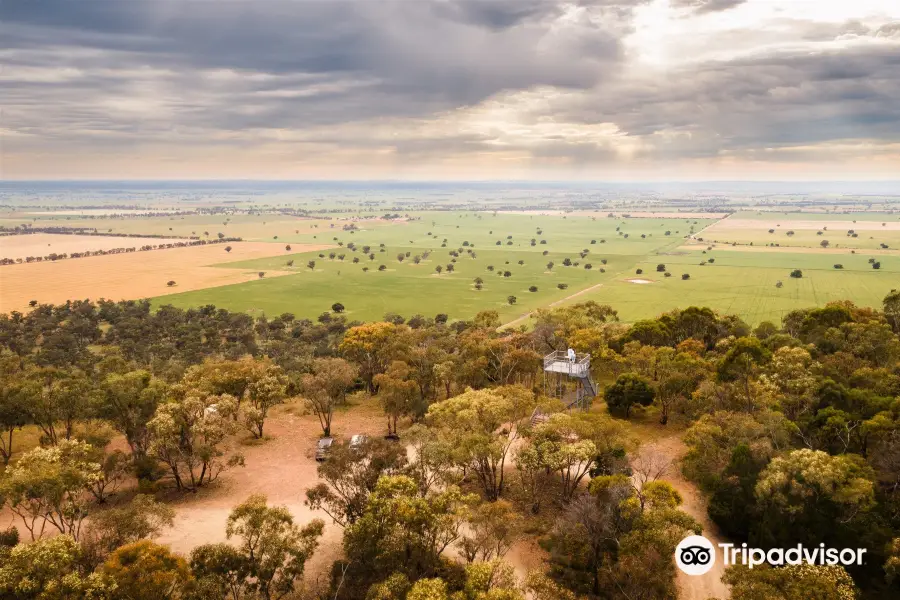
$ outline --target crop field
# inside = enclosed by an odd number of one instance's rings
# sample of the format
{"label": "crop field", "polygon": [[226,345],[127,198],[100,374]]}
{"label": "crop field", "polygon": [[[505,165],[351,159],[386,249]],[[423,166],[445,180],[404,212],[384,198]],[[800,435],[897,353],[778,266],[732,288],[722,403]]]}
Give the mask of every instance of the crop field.
{"label": "crop field", "polygon": [[154,245],[183,242],[183,239],[126,237],[35,233],[27,235],[0,236],[0,258],[18,259],[33,256],[46,256],[52,253],[61,254],[115,249],[120,248],[138,248],[145,245]]}
{"label": "crop field", "polygon": [[[218,269],[207,266],[224,260],[225,256],[251,258],[285,253],[283,246],[276,244],[237,242],[229,244],[233,250],[228,254],[220,244],[68,259],[52,262],[10,265],[0,267],[0,312],[27,310],[30,301],[35,300],[40,303],[62,303],[71,299],[136,299],[158,296],[179,291],[226,285],[258,278],[257,272],[238,269]],[[169,280],[176,282],[172,287],[168,285]],[[278,273],[270,273],[271,278]]]}
{"label": "crop field", "polygon": [[782,247],[821,247],[823,240],[828,242],[828,247],[867,249],[880,249],[884,245],[894,249],[900,248],[900,216],[891,213],[838,215],[829,214],[817,215],[808,214],[750,213],[739,213],[717,222],[697,236],[709,242],[764,246],[775,244]]}

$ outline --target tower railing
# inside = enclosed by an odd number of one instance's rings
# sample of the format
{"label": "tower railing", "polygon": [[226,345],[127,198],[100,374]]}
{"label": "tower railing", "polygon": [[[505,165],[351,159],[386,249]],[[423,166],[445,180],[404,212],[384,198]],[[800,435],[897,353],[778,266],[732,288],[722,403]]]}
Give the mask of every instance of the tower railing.
{"label": "tower railing", "polygon": [[582,378],[588,377],[590,373],[590,354],[576,354],[573,360],[569,358],[567,351],[557,350],[546,355],[543,360],[544,370],[546,372],[560,373],[575,377]]}

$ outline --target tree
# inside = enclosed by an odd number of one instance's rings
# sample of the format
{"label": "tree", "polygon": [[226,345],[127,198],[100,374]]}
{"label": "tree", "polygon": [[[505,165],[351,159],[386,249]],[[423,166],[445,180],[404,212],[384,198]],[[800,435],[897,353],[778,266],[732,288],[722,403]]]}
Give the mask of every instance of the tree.
{"label": "tree", "polygon": [[243,413],[245,426],[255,438],[259,439],[263,438],[264,423],[271,408],[284,402],[286,396],[287,380],[278,366],[270,365],[265,376],[250,383],[247,389],[247,399]]}
{"label": "tree", "polygon": [[230,253],[232,251],[232,247],[229,245],[230,246],[227,246],[223,249],[228,253]]}
{"label": "tree", "polygon": [[338,313],[343,313],[345,309],[344,305],[338,302],[333,304],[332,304],[331,308],[333,312]]}
{"label": "tree", "polygon": [[[417,483],[407,476],[386,476],[379,479],[366,507],[363,516],[345,530],[344,551],[346,559],[352,566],[352,581],[347,581],[345,587],[349,598],[363,597],[371,584],[384,580],[389,576],[399,572],[413,582],[433,575],[442,563],[442,553],[460,538],[462,525],[470,508],[477,500],[477,496],[463,494],[453,485],[438,492],[421,497]],[[354,594],[354,588],[363,592]]]}
{"label": "tree", "polygon": [[435,268],[436,273],[439,275],[440,275],[443,269],[443,266],[439,265],[438,264]]}
{"label": "tree", "polygon": [[546,266],[548,271],[552,270],[554,263],[553,261],[549,261]]}
{"label": "tree", "polygon": [[316,265],[316,261],[315,260],[311,260],[307,262],[307,266],[310,270],[314,270]]}
{"label": "tree", "polygon": [[536,292],[538,291],[538,287],[533,285],[529,287],[529,291],[532,292]]}
{"label": "tree", "polygon": [[735,565],[727,569],[722,579],[731,589],[731,599],[736,600],[790,600],[796,598],[814,598],[818,600],[855,600],[858,596],[857,590],[852,578],[842,566],[814,565],[802,563],[798,565],[788,565],[778,568],[774,568],[763,565],[751,569],[743,565]]}
{"label": "tree", "polygon": [[411,378],[411,370],[405,361],[393,361],[389,369],[384,373],[375,376],[374,381],[378,388],[378,395],[388,421],[388,436],[397,436],[397,422],[400,417],[412,413],[416,399],[419,394],[419,385]]}
{"label": "tree", "polygon": [[301,381],[301,389],[307,404],[318,418],[323,431],[323,436],[331,436],[331,424],[335,405],[343,402],[347,391],[352,385],[357,375],[357,369],[345,360],[338,358],[319,358],[314,361],[312,374],[304,375]]}
{"label": "tree", "polygon": [[259,271],[258,273],[258,277],[261,279],[265,276],[265,272],[263,271]]}
{"label": "tree", "polygon": [[131,451],[135,462],[139,465],[146,456],[150,440],[147,425],[159,405],[165,399],[169,387],[162,381],[153,377],[148,371],[138,370],[121,374],[113,373],[107,376],[101,385],[100,415],[109,421],[115,429],[124,435]]}
{"label": "tree", "polygon": [[754,395],[751,389],[751,381],[755,379],[760,366],[768,362],[771,358],[771,352],[763,346],[759,339],[754,337],[744,337],[736,339],[718,366],[718,379],[723,382],[734,381],[738,383],[743,391],[748,413],[754,408]]}
{"label": "tree", "polygon": [[112,508],[93,514],[80,540],[85,556],[85,560],[94,568],[106,560],[111,553],[121,546],[159,535],[165,527],[171,527],[174,522],[175,511],[171,507],[156,501],[149,495],[137,495],[131,502],[123,506]]}
{"label": "tree", "polygon": [[690,274],[686,273],[683,273],[681,277],[682,280],[689,280],[690,278]]}
{"label": "tree", "polygon": [[502,559],[520,537],[523,530],[523,519],[514,509],[512,505],[502,499],[498,501],[482,503],[474,510],[469,518],[468,532],[461,539],[459,545],[464,558],[470,563],[477,561],[489,561]]}
{"label": "tree", "polygon": [[824,240],[821,240],[820,244],[822,248],[828,248],[830,244],[831,243],[827,240],[823,239]]}
{"label": "tree", "polygon": [[517,299],[515,296],[511,295],[507,297],[507,300],[508,304],[512,305],[516,304]]}
{"label": "tree", "polygon": [[655,392],[647,380],[633,373],[626,373],[618,377],[615,383],[605,390],[604,398],[610,409],[623,411],[626,419],[630,414],[631,407],[636,404],[643,406],[648,406],[652,403],[655,396]]}
{"label": "tree", "polygon": [[895,333],[900,333],[900,290],[893,290],[888,294],[886,295],[883,301],[883,307],[885,315],[890,323]]}
{"label": "tree", "polygon": [[0,457],[4,465],[8,465],[12,455],[14,431],[25,426],[28,422],[26,406],[21,395],[22,382],[20,378],[21,371],[18,367],[20,362],[16,356],[11,354],[1,354],[0,359],[0,369],[4,373],[4,377],[0,378]]}
{"label": "tree", "polygon": [[802,278],[803,276],[802,270],[798,269],[797,269],[790,271],[790,277],[793,278]]}
{"label": "tree", "polygon": [[131,600],[172,600],[183,597],[182,592],[192,577],[185,559],[171,552],[167,547],[148,540],[141,540],[118,548],[112,553],[102,567],[101,572],[113,582],[117,596]]}
{"label": "tree", "polygon": [[236,430],[234,416],[237,410],[237,403],[234,397],[226,394],[216,396],[200,394],[188,389],[189,395],[159,406],[154,417],[147,425],[151,438],[148,454],[167,466],[178,490],[194,490],[215,480],[222,471],[235,466],[243,466],[243,456],[238,453],[227,453],[226,441]]}
{"label": "tree", "polygon": [[350,328],[344,335],[343,339],[339,346],[340,352],[348,359],[359,365],[360,376],[366,383],[367,390],[371,393],[377,393],[377,388],[374,382],[374,376],[386,370],[392,359],[393,344],[399,331],[398,326],[391,323],[382,322],[380,323],[370,323]]}
{"label": "tree", "polygon": [[[62,437],[70,439],[77,421],[86,418],[91,412],[94,399],[91,383],[84,373],[76,369],[70,371],[52,367],[27,369],[23,376],[24,382],[20,390],[20,396],[28,411],[28,416],[41,430],[46,441],[51,444],[57,444]],[[60,423],[63,427],[63,432],[57,431]]]}
{"label": "tree", "polygon": [[170,287],[172,287],[176,285],[176,283],[174,280],[170,280],[167,282],[167,286]]}
{"label": "tree", "polygon": [[359,448],[350,448],[348,444],[339,444],[332,448],[328,460],[318,466],[318,475],[323,481],[307,491],[305,503],[314,510],[323,510],[338,526],[345,527],[354,523],[364,514],[370,496],[381,476],[399,474],[406,466],[406,449],[401,445],[383,440],[369,439]]}
{"label": "tree", "polygon": [[458,453],[458,460],[467,466],[478,478],[488,499],[495,500],[501,496],[504,488],[504,467],[510,448],[518,436],[516,425],[533,406],[533,393],[519,386],[505,386],[491,390],[469,390],[460,395],[431,405],[428,410],[428,422],[441,430]]}
{"label": "tree", "polygon": [[264,600],[277,600],[293,593],[298,581],[302,578],[306,563],[314,552],[324,529],[324,523],[317,519],[302,528],[296,525],[287,507],[268,507],[264,495],[252,495],[244,502],[234,508],[227,519],[226,534],[228,539],[239,537],[237,550],[245,560],[250,579],[246,585],[258,597]]}
{"label": "tree", "polygon": [[666,271],[666,267],[665,264],[661,263],[657,265],[656,270],[658,272],[664,272]]}
{"label": "tree", "polygon": [[22,519],[33,540],[41,537],[48,524],[63,534],[78,539],[83,521],[87,515],[87,496],[89,486],[102,476],[100,465],[91,461],[92,447],[84,442],[73,440],[62,440],[58,445],[45,448],[36,448],[23,454],[14,465],[7,470],[0,481],[0,497],[5,499],[12,512]]}
{"label": "tree", "polygon": [[0,597],[15,600],[72,600],[85,598],[101,600],[112,599],[113,586],[103,574],[87,572],[81,561],[81,548],[70,535],[59,535],[48,539],[43,539],[27,544],[18,544],[5,553],[0,550]]}

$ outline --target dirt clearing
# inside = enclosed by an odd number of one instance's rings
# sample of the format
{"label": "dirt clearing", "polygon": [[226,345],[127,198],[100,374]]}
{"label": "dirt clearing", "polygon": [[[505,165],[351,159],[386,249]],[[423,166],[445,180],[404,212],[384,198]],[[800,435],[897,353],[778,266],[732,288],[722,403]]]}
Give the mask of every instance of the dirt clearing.
{"label": "dirt clearing", "polygon": [[[9,265],[0,267],[0,312],[27,310],[29,301],[33,299],[41,303],[63,303],[68,300],[105,298],[111,300],[138,299],[237,283],[258,279],[258,271],[242,268],[217,268],[210,265],[286,254],[284,245],[275,243],[249,242],[235,242],[227,244],[220,244],[68,259],[52,262]],[[291,253],[328,249],[330,245],[310,245],[292,244]],[[287,272],[267,271],[266,278],[282,275]],[[225,246],[231,246],[232,252],[225,252]],[[167,281],[175,281],[176,285],[169,287]]]}
{"label": "dirt clearing", "polygon": [[31,256],[46,256],[52,253],[65,254],[104,250],[105,251],[121,248],[138,248],[148,245],[154,245],[189,242],[191,240],[176,238],[167,238],[79,235],[35,233],[36,234],[0,236],[0,258],[21,259]]}

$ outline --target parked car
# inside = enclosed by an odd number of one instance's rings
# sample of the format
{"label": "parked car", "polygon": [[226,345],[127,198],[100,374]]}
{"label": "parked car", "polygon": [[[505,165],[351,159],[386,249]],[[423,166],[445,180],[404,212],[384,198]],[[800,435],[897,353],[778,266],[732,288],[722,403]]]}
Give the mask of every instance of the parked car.
{"label": "parked car", "polygon": [[364,434],[356,434],[352,436],[348,447],[352,450],[357,450],[361,448],[365,444],[368,439],[368,436]]}
{"label": "parked car", "polygon": [[326,460],[328,454],[334,442],[334,438],[330,437],[320,438],[317,443],[315,456],[315,460],[320,462]]}

